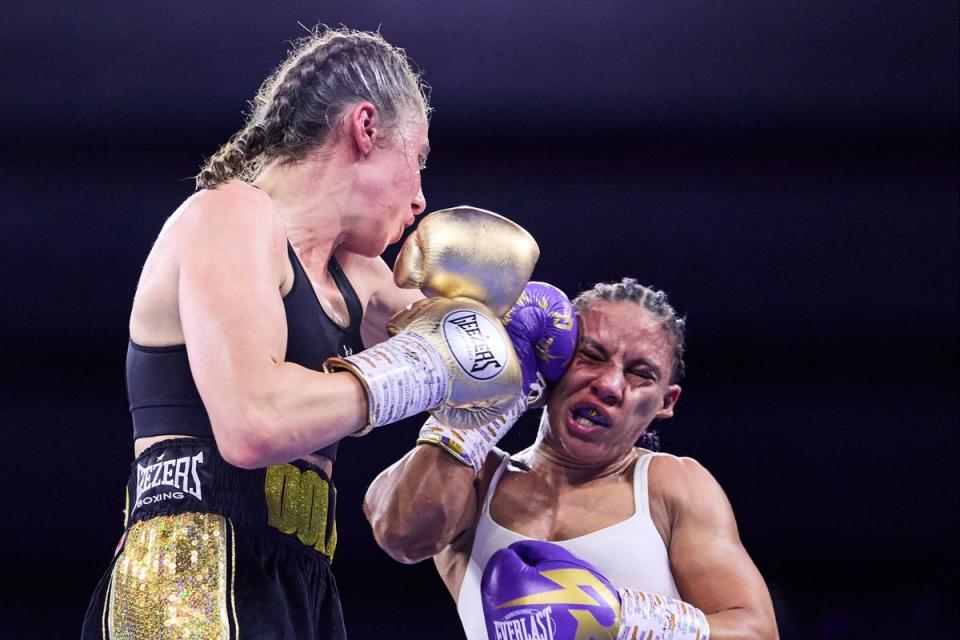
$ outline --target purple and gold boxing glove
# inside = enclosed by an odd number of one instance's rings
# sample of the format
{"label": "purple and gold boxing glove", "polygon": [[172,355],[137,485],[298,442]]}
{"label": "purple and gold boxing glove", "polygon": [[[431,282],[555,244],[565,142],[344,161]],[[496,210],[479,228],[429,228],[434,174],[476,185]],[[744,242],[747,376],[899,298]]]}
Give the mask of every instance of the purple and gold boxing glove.
{"label": "purple and gold boxing glove", "polygon": [[577,338],[577,320],[571,301],[560,289],[542,282],[529,282],[519,297],[501,318],[513,345],[523,378],[523,393],[508,409],[480,428],[468,429],[458,428],[447,423],[435,415],[425,423],[418,437],[418,444],[429,444],[441,447],[461,462],[479,471],[489,453],[529,406],[544,400],[545,382],[554,382],[562,377],[575,351]]}
{"label": "purple and gold boxing glove", "polygon": [[481,580],[481,595],[488,636],[492,640],[541,637],[556,640],[625,640],[635,638],[655,640],[709,640],[709,627],[702,611],[679,600],[612,585],[595,567],[558,545],[544,541],[528,540],[518,542],[496,552],[489,560]]}
{"label": "purple and gold boxing glove", "polygon": [[531,405],[537,403],[543,395],[545,383],[554,383],[562,377],[575,351],[577,339],[577,318],[571,301],[563,291],[552,285],[542,282],[528,282],[520,296],[501,318],[512,341],[521,366],[524,388]]}

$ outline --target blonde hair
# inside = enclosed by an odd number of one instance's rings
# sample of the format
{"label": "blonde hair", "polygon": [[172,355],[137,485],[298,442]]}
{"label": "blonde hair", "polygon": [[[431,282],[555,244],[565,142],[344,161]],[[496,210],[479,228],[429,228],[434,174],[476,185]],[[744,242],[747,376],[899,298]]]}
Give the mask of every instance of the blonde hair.
{"label": "blonde hair", "polygon": [[337,120],[350,105],[364,101],[372,103],[379,111],[382,126],[387,134],[396,127],[401,117],[413,112],[429,117],[429,89],[402,50],[386,42],[379,33],[317,27],[310,35],[298,40],[284,62],[264,81],[254,99],[245,126],[238,132],[209,159],[196,177],[196,189],[210,188],[236,178],[252,181],[266,162],[279,159],[283,163],[299,161],[310,151],[328,142]]}

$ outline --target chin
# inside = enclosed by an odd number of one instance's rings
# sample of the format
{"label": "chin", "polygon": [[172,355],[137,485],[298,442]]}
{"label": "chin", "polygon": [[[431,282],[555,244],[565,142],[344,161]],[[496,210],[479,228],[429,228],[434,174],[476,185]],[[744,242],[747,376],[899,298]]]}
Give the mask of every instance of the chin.
{"label": "chin", "polygon": [[352,253],[360,255],[369,258],[375,258],[381,255],[391,243],[387,240],[374,238],[365,238],[360,242],[356,243],[352,243],[346,248]]}
{"label": "chin", "polygon": [[601,465],[609,463],[611,459],[610,451],[600,443],[589,443],[578,440],[574,438],[565,438],[563,441],[563,448],[567,453],[571,459],[582,465]]}
{"label": "chin", "polygon": [[553,437],[563,451],[577,462],[590,464],[603,461],[609,456],[609,447],[603,440],[578,437],[563,425],[558,429],[552,425]]}

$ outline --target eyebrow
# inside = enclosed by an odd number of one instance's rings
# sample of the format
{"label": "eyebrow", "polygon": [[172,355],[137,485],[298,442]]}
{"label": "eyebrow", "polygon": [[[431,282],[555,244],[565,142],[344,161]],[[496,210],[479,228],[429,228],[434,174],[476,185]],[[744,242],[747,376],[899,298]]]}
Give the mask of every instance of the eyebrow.
{"label": "eyebrow", "polygon": [[[639,357],[628,362],[628,366],[634,366],[639,363],[648,367],[659,377],[662,375],[662,371],[656,363],[644,357]],[[583,337],[581,340],[582,346],[588,346],[593,348],[600,352],[606,358],[609,354],[602,344],[591,338],[587,337]]]}

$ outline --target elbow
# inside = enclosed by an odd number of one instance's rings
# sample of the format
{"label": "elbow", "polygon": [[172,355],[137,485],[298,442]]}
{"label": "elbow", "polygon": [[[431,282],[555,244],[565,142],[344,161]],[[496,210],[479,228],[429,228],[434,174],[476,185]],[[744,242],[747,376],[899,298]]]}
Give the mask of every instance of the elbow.
{"label": "elbow", "polygon": [[374,534],[375,539],[383,551],[394,560],[403,564],[414,564],[431,557],[432,554],[425,554],[420,552],[406,540],[402,538],[390,535],[382,535]]}
{"label": "elbow", "polygon": [[779,640],[780,636],[778,631],[775,625],[773,627],[765,628],[757,632],[753,637],[759,640]]}
{"label": "elbow", "polygon": [[758,631],[756,637],[761,640],[779,640],[780,638],[778,627],[774,611],[771,610],[761,617],[763,619],[758,621]]}
{"label": "elbow", "polygon": [[243,469],[256,469],[265,467],[270,464],[270,457],[266,453],[256,437],[246,437],[236,434],[232,434],[228,437],[219,436],[215,437],[220,456],[230,465]]}
{"label": "elbow", "polygon": [[744,627],[750,630],[749,637],[755,640],[779,640],[780,636],[776,622],[772,612],[768,615],[764,615],[752,621],[754,623]]}
{"label": "elbow", "polygon": [[779,630],[775,621],[771,620],[769,624],[763,633],[759,637],[765,640],[780,640]]}
{"label": "elbow", "polygon": [[248,446],[243,443],[228,441],[229,443],[222,442],[217,438],[217,448],[221,456],[229,465],[243,469],[256,469],[265,467],[269,465],[262,453],[256,446]]}
{"label": "elbow", "polygon": [[274,424],[268,420],[264,412],[247,411],[217,419],[211,414],[211,423],[218,451],[223,459],[230,465],[244,469],[256,469],[265,467],[278,462],[278,453],[272,445],[280,440],[270,436],[274,431]]}
{"label": "elbow", "polygon": [[443,549],[443,545],[402,533],[389,529],[382,529],[378,532],[375,528],[374,537],[380,547],[395,561],[405,564],[414,564],[433,557]]}
{"label": "elbow", "polygon": [[[392,516],[384,510],[373,510],[368,500],[364,502],[364,510],[370,523],[374,539],[381,548],[395,561],[405,564],[413,564],[430,558],[438,553],[446,546],[436,535],[439,528],[432,528],[422,512],[414,521]],[[406,521],[407,525],[402,524]]]}

